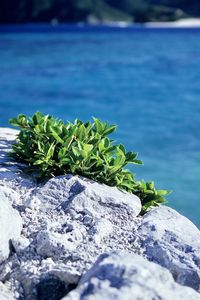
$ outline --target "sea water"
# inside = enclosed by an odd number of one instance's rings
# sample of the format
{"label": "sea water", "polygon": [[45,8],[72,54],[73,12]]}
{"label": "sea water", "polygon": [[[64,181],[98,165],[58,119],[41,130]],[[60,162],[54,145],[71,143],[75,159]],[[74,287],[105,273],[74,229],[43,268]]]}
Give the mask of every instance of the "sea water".
{"label": "sea water", "polygon": [[200,227],[200,29],[162,29],[126,28],[122,29],[110,28],[70,27],[66,26],[52,30],[47,26],[43,27],[0,28],[0,126],[8,126],[8,119],[22,113],[30,115],[38,110],[46,114],[52,114],[57,117],[71,121],[77,118],[84,120],[90,120],[94,116],[118,125],[118,129],[113,138],[126,146],[127,150],[132,150],[139,153],[139,158],[144,161],[144,166],[130,166],[137,179],[154,180],[158,188],[170,189],[174,192],[168,197],[169,205],[188,217]]}

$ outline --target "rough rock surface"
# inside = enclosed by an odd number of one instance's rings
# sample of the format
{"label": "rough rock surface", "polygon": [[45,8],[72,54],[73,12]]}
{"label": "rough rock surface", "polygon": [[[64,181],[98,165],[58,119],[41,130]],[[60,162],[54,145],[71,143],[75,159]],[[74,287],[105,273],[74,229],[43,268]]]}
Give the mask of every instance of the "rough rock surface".
{"label": "rough rock surface", "polygon": [[3,300],[14,300],[16,299],[12,293],[7,286],[0,282],[0,299]]}
{"label": "rough rock surface", "polygon": [[[15,162],[9,158],[8,154],[17,134],[16,130],[0,128],[0,201],[12,211],[8,214],[13,214],[19,221],[21,216],[23,226],[19,237],[19,226],[17,232],[17,226],[9,233],[10,249],[5,256],[6,260],[0,262],[0,299],[3,299],[5,292],[15,299],[24,300],[59,300],[67,295],[79,282],[81,276],[91,267],[100,254],[115,251],[137,254],[146,259],[152,260],[165,267],[173,274],[175,280],[183,285],[188,285],[197,290],[199,289],[199,264],[200,260],[199,247],[199,231],[191,222],[170,208],[161,207],[154,209],[143,217],[139,216],[141,208],[140,200],[135,196],[81,177],[69,175],[54,178],[43,184],[38,184],[29,176],[23,172],[24,165]],[[178,287],[167,274],[169,295],[173,295],[174,299],[184,299]],[[148,284],[163,286],[162,276],[157,276],[153,271],[152,276],[143,286],[148,294]],[[14,217],[7,219],[3,213],[3,224],[0,229],[0,242],[3,235],[2,226],[8,230],[13,226]],[[106,289],[112,300],[113,288],[106,285]],[[138,263],[136,275],[143,274],[144,268],[139,269]],[[184,291],[190,291],[190,289],[179,286]],[[124,263],[131,259],[123,257]],[[195,295],[197,300],[199,294],[194,290]],[[154,285],[151,290],[158,291]],[[157,265],[151,268],[160,268]],[[161,298],[152,296],[157,300]],[[81,281],[77,290],[81,287]],[[120,260],[117,255],[116,261]],[[125,286],[125,290],[129,288]]]}
{"label": "rough rock surface", "polygon": [[193,223],[171,208],[164,206],[158,208],[154,208],[143,217],[142,223],[138,230],[139,235],[143,238],[142,246],[148,259],[153,261],[167,268],[171,272],[178,283],[189,286],[199,291],[200,291],[200,232]]}
{"label": "rough rock surface", "polygon": [[81,279],[76,289],[72,291],[65,297],[61,300],[93,300],[91,299],[99,300],[103,299],[108,300],[153,300],[170,300],[174,299],[191,300],[200,300],[200,295],[195,291],[188,287],[182,287],[176,283],[168,270],[152,262],[149,262],[139,255],[120,252],[122,253],[102,254],[92,268],[85,273]]}
{"label": "rough rock surface", "polygon": [[69,175],[67,176],[62,176],[49,180],[35,195],[41,200],[41,205],[55,208],[55,204],[59,206],[57,208],[66,212],[71,209],[84,214],[95,216],[105,216],[108,212],[109,208],[116,208],[121,210],[130,211],[131,216],[136,216],[140,213],[141,209],[141,203],[138,197],[129,193],[121,191],[119,189],[107,186],[107,185],[97,183],[91,180],[83,178],[76,176]]}
{"label": "rough rock surface", "polygon": [[6,154],[15,138],[10,131],[6,141],[5,136],[1,139],[0,144],[2,158],[0,170],[0,175],[4,171],[9,174],[9,178],[0,176],[0,185],[6,187],[12,193],[18,193],[20,197],[15,197],[12,204],[19,211],[23,221],[23,229],[20,239],[13,243],[14,251],[7,261],[0,266],[0,280],[9,282],[13,291],[22,289],[21,299],[38,299],[38,286],[42,287],[40,281],[44,282],[44,277],[55,276],[50,280],[61,287],[64,281],[66,291],[78,282],[79,278],[85,270],[89,268],[96,259],[98,255],[111,249],[126,250],[134,253],[139,251],[135,229],[140,221],[140,217],[135,218],[141,211],[141,201],[135,196],[104,185],[99,184],[90,180],[70,175],[57,177],[50,180],[45,184],[38,185],[21,171],[24,166],[10,161]]}
{"label": "rough rock surface", "polygon": [[18,211],[13,208],[10,202],[10,200],[11,202],[13,197],[18,197],[14,194],[16,193],[11,193],[8,189],[0,186],[0,240],[0,263],[8,258],[10,251],[11,242],[18,239],[20,235],[22,228],[22,221]]}

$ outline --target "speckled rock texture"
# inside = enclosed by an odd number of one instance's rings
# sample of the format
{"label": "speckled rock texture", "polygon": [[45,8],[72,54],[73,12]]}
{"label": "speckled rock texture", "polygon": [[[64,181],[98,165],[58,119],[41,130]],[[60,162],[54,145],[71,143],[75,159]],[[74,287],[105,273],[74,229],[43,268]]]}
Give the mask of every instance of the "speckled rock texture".
{"label": "speckled rock texture", "polygon": [[168,269],[173,275],[177,282],[183,285],[190,286],[200,292],[200,232],[193,223],[181,215],[171,208],[163,206],[158,208],[154,208],[144,216],[141,224],[138,230],[139,235],[144,238],[143,239],[141,246],[144,250],[145,255],[148,259],[161,265]]}
{"label": "speckled rock texture", "polygon": [[72,291],[65,297],[61,300],[90,300],[92,299],[99,300],[103,299],[108,300],[124,300],[122,299],[131,300],[147,300],[151,299],[160,300],[170,300],[174,299],[191,300],[200,300],[200,294],[199,294],[191,288],[187,287],[182,287],[176,283],[168,270],[156,264],[145,259],[139,255],[121,252],[116,253],[106,254],[101,255],[93,267],[84,274],[79,283],[77,288]]}
{"label": "speckled rock texture", "polygon": [[11,190],[0,186],[0,239],[0,263],[7,259],[9,255],[11,245],[13,240],[17,241],[19,239],[22,228],[22,220],[17,210],[12,207],[12,202],[15,196],[17,199],[17,197],[16,193],[9,191]]}
{"label": "speckled rock texture", "polygon": [[[50,281],[56,291],[55,285],[64,286],[61,290],[65,293],[78,283],[80,277],[85,270],[89,268],[101,253],[108,252],[112,250],[125,250],[134,253],[139,251],[135,229],[140,220],[139,214],[141,210],[141,203],[138,197],[84,178],[70,175],[53,178],[42,184],[38,184],[22,172],[24,166],[11,160],[7,155],[14,140],[17,132],[9,129],[6,136],[6,128],[0,134],[0,151],[1,155],[0,178],[0,188],[7,190],[12,197],[10,204],[20,215],[23,221],[23,228],[20,236],[12,245],[11,254],[7,261],[0,265],[0,280],[4,282],[8,281],[14,294],[21,291],[21,299],[42,299],[41,285],[51,276]],[[54,299],[54,295],[47,299]],[[4,178],[3,174],[7,174]]]}
{"label": "speckled rock texture", "polygon": [[[86,271],[90,270],[100,255],[117,251],[118,254],[109,256],[113,265],[118,264],[120,258],[124,263],[124,273],[128,275],[132,267],[137,269],[136,275],[131,274],[130,287],[125,283],[124,288],[116,291],[109,284],[102,281],[102,286],[106,285],[105,299],[115,299],[113,295],[118,295],[116,299],[124,299],[123,290],[134,297],[134,286],[139,292],[139,282],[146,280],[142,287],[144,295],[148,295],[149,299],[170,299],[157,297],[155,293],[163,297],[163,293],[158,293],[156,286],[152,286],[152,293],[148,292],[150,285],[157,285],[164,290],[163,277],[155,274],[159,269],[158,274],[166,274],[168,294],[176,299],[182,299],[184,294],[199,297],[199,264],[200,260],[199,249],[199,230],[188,220],[173,210],[167,207],[159,207],[151,211],[144,216],[140,217],[141,203],[138,197],[78,176],[67,175],[53,178],[41,184],[37,184],[32,177],[26,175],[23,169],[25,165],[13,161],[8,155],[19,131],[0,127],[0,271],[0,300],[8,293],[8,299],[31,300],[57,300],[77,294],[83,287],[83,278],[89,278]],[[129,270],[127,263],[130,259],[130,255],[142,261],[140,270],[139,262],[136,266],[131,265]],[[150,270],[157,269],[150,276],[142,275],[145,268]],[[100,292],[95,295],[96,299],[102,299],[103,290],[94,288]],[[149,260],[155,261],[152,268]],[[79,298],[82,299],[94,299],[91,293],[90,298]],[[134,298],[143,300],[148,298]],[[182,286],[189,286],[194,289],[188,288]],[[170,271],[165,272],[164,267]],[[109,272],[109,264],[106,268]],[[148,268],[145,264],[150,264]],[[168,273],[170,272],[174,279]]]}
{"label": "speckled rock texture", "polygon": [[16,299],[13,294],[10,290],[8,286],[7,286],[1,282],[0,283],[0,299],[3,300],[14,300]]}

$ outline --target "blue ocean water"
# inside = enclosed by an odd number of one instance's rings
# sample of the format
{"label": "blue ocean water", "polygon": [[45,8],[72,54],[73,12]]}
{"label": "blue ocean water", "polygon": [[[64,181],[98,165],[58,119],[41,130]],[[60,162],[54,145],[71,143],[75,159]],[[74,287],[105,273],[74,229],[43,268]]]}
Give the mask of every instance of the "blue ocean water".
{"label": "blue ocean water", "polygon": [[76,118],[87,120],[94,116],[118,125],[118,131],[113,137],[118,141],[125,144],[127,149],[139,152],[139,158],[144,161],[144,166],[132,167],[133,172],[137,174],[137,179],[154,180],[158,188],[164,188],[174,190],[168,198],[169,204],[200,226],[200,77],[200,29],[155,29],[133,28],[124,29],[108,28],[57,27],[52,32],[47,25],[45,28],[0,28],[0,126],[8,126],[8,119],[20,113],[24,113],[30,115],[37,110],[68,120]]}

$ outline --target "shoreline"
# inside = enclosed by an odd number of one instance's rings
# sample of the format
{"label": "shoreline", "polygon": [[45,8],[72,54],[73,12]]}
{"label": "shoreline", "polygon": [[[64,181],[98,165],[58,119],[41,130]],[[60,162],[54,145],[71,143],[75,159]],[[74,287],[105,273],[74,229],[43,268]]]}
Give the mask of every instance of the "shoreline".
{"label": "shoreline", "polygon": [[14,24],[0,24],[0,33],[7,32],[58,32],[75,31],[78,29],[83,30],[88,28],[90,30],[95,30],[99,31],[102,29],[120,30],[127,29],[173,29],[200,29],[200,18],[190,18],[186,19],[181,19],[177,21],[161,22],[151,22],[141,23],[117,22],[105,22],[92,24],[86,23],[60,23],[56,24],[50,23],[36,23]]}
{"label": "shoreline", "polygon": [[144,26],[148,28],[200,28],[200,18],[190,18],[186,19],[181,19],[177,21],[161,22],[148,22],[144,23]]}

